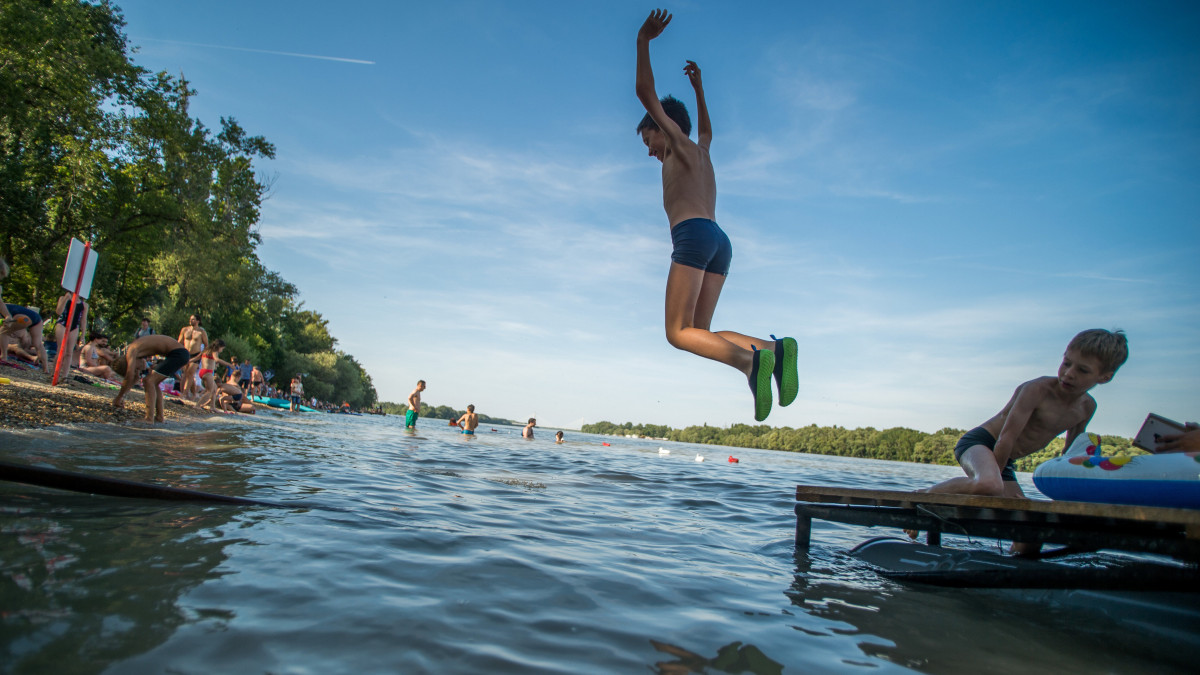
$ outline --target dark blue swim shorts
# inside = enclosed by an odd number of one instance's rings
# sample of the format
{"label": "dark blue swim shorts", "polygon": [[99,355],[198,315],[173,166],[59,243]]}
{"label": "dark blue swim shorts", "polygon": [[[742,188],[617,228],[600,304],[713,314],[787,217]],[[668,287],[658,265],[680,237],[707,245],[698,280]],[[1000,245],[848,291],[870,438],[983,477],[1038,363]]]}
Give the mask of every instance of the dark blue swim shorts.
{"label": "dark blue swim shorts", "polygon": [[673,249],[671,257],[673,262],[703,270],[712,273],[727,275],[729,270],[732,256],[732,246],[727,236],[713,220],[700,218],[693,218],[678,223],[671,230]]}
{"label": "dark blue swim shorts", "polygon": [[[982,427],[978,427],[965,433],[957,443],[954,449],[955,459],[961,463],[961,457],[970,448],[976,445],[983,445],[994,452],[996,440],[991,433]],[[1001,477],[1003,481],[1015,482],[1017,480],[1015,474],[1015,462],[1010,458],[1001,472]]]}

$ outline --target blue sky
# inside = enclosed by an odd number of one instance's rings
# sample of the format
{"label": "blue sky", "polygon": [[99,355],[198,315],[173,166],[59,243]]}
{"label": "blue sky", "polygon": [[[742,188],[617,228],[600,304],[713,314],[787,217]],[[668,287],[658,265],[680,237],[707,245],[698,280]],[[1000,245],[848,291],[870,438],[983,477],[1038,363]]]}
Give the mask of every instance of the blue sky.
{"label": "blue sky", "polygon": [[[1149,411],[1182,421],[1200,418],[1200,12],[1193,3],[955,2],[740,3],[691,1],[668,7],[675,19],[651,48],[659,90],[695,104],[681,66],[690,58],[701,65],[714,131],[719,221],[734,243],[734,262],[712,326],[761,336],[793,334],[801,344],[801,393],[794,405],[772,412],[769,425],[907,426],[927,431],[976,426],[1001,408],[1019,382],[1054,373],[1068,339],[1086,327],[1124,328],[1132,356],[1113,382],[1093,390],[1100,405],[1092,430],[1131,436]],[[749,389],[737,371],[670,348],[663,337],[662,312],[671,241],[661,202],[660,169],[633,131],[643,112],[634,94],[635,36],[651,5],[626,2],[253,2],[120,1],[139,65],[186,76],[197,91],[191,112],[213,128],[227,115],[276,144],[278,157],[259,166],[273,185],[261,219],[262,260],[300,288],[306,306],[323,313],[342,347],[364,363],[384,400],[402,401],[419,377],[428,380],[426,401],[569,428],[601,419],[682,425],[754,423]]]}

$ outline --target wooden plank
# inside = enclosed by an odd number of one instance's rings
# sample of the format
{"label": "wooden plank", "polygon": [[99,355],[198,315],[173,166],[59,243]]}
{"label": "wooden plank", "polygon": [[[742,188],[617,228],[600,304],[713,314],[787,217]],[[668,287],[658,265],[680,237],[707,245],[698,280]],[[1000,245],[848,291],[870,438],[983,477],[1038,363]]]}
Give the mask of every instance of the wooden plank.
{"label": "wooden plank", "polygon": [[796,495],[797,501],[856,505],[913,508],[917,505],[937,505],[971,507],[984,509],[1118,519],[1186,525],[1190,536],[1200,531],[1200,511],[1187,509],[1061,501],[1050,501],[988,496],[925,493],[826,486],[798,485]]}

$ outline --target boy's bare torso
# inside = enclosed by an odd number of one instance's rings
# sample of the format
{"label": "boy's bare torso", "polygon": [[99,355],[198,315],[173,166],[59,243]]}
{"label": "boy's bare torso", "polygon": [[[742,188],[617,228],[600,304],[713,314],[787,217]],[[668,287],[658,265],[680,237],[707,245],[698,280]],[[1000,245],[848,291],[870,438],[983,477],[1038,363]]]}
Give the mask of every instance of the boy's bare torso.
{"label": "boy's bare torso", "polygon": [[478,419],[478,414],[474,413],[466,413],[463,417],[463,428],[470,431],[474,431],[477,427],[479,422]]}
{"label": "boy's bare torso", "polygon": [[662,173],[664,207],[671,226],[692,218],[703,218],[715,221],[715,210],[716,194],[715,175],[709,151],[688,139],[682,147],[672,147],[664,159]]}
{"label": "boy's bare torso", "polygon": [[1096,408],[1095,400],[1088,394],[1076,395],[1067,395],[1060,389],[1058,378],[1047,376],[1029,381],[1019,386],[1003,409],[981,426],[999,441],[1004,427],[1018,397],[1027,391],[1035,396],[1037,402],[1028,420],[1016,438],[1010,458],[1014,459],[1026,456],[1044,448],[1057,436],[1090,419]]}

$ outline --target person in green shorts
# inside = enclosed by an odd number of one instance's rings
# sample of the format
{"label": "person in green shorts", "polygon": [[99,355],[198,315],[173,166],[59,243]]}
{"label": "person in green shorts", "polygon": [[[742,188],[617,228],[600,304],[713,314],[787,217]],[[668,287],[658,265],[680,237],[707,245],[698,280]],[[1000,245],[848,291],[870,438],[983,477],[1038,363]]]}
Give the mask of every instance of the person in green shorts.
{"label": "person in green shorts", "polygon": [[415,428],[416,423],[421,404],[421,392],[425,390],[426,384],[424,380],[419,380],[416,386],[407,398],[408,408],[405,414],[405,428]]}
{"label": "person in green shorts", "polygon": [[688,60],[683,70],[695,91],[698,120],[696,143],[690,139],[691,119],[684,104],[673,97],[658,98],[649,55],[649,42],[663,33],[672,16],[664,10],[653,11],[638,32],[636,60],[636,94],[647,112],[636,128],[648,150],[648,154],[662,162],[663,203],[670,226],[673,245],[672,261],[666,286],[665,325],[667,340],[672,346],[733,367],[747,377],[754,399],[754,420],[763,422],[772,410],[772,376],[778,385],[780,406],[792,404],[798,392],[797,343],[794,338],[764,340],[732,331],[710,331],[710,324],[731,264],[732,248],[728,237],[715,221],[716,197],[715,173],[709,151],[713,136],[698,65]]}

